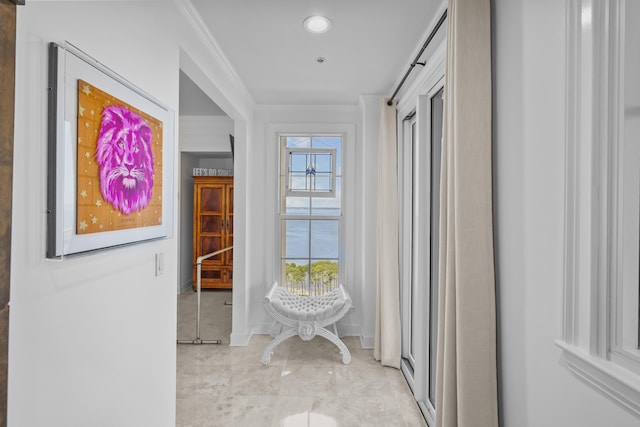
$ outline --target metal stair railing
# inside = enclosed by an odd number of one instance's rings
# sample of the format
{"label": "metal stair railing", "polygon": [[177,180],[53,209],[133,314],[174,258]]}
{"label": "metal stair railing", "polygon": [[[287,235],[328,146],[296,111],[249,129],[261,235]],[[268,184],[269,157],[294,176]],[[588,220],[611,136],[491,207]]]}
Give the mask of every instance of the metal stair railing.
{"label": "metal stair railing", "polygon": [[221,344],[221,340],[202,340],[200,337],[200,324],[201,302],[201,267],[202,261],[230,250],[233,249],[233,245],[228,247],[208,254],[206,254],[201,256],[196,259],[197,279],[197,308],[196,331],[196,337],[192,340],[177,340],[177,344]]}

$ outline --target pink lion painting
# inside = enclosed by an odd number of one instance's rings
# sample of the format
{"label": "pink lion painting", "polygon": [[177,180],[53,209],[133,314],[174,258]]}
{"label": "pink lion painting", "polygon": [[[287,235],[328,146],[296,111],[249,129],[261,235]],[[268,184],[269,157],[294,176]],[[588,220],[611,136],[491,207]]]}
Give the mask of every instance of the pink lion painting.
{"label": "pink lion painting", "polygon": [[152,131],[147,122],[137,114],[122,106],[106,106],[102,113],[102,117],[95,155],[99,166],[101,196],[117,210],[126,215],[145,209],[152,199],[152,192],[154,181],[154,158],[152,148]]}

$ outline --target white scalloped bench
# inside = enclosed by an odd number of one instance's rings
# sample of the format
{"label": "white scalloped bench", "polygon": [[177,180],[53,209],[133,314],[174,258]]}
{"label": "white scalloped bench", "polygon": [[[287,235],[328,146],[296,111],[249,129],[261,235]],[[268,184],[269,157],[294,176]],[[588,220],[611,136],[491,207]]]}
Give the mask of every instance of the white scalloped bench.
{"label": "white scalloped bench", "polygon": [[[276,320],[271,329],[272,340],[263,352],[262,359],[263,364],[268,365],[274,350],[280,343],[293,336],[298,335],[302,340],[307,341],[319,335],[327,339],[337,346],[342,355],[343,364],[349,364],[351,360],[350,352],[346,346],[340,339],[337,332],[336,322],[342,318],[350,308],[352,303],[349,295],[342,284],[337,288],[327,294],[319,296],[300,296],[292,293],[281,287],[275,282],[263,300],[264,308]],[[329,331],[326,327],[333,325],[333,332]]]}

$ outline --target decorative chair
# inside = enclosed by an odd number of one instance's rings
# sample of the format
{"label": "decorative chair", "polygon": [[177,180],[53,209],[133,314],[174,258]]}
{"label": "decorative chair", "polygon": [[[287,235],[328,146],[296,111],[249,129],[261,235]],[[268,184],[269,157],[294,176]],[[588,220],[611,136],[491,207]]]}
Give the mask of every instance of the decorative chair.
{"label": "decorative chair", "polygon": [[[349,350],[339,337],[337,331],[336,322],[342,318],[350,308],[352,304],[351,298],[342,284],[327,294],[318,296],[302,296],[294,294],[281,287],[275,282],[264,298],[263,303],[266,310],[275,320],[271,330],[272,340],[263,352],[262,361],[265,365],[269,364],[273,351],[280,343],[293,336],[298,335],[303,341],[309,341],[317,335],[322,336],[337,346],[342,355],[342,361],[345,365],[350,363],[351,357]],[[328,330],[327,326],[332,326],[333,332]]]}

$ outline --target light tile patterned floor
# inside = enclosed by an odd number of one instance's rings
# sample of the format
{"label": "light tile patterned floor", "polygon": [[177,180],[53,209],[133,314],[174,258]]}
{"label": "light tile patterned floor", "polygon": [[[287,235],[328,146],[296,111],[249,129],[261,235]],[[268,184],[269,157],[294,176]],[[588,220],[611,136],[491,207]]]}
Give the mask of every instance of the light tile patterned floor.
{"label": "light tile patterned floor", "polygon": [[[351,352],[352,360],[349,365],[342,364],[339,351],[333,344],[319,336],[306,343],[294,336],[276,348],[268,367],[261,363],[261,354],[272,337],[265,335],[255,335],[247,347],[229,347],[231,308],[223,303],[231,300],[230,292],[202,292],[201,339],[222,338],[223,345],[177,345],[177,427],[184,427],[269,427],[273,426],[294,427],[422,427],[426,425],[403,377],[399,370],[383,367],[373,359],[371,350],[362,350],[358,337],[345,337],[343,340]],[[189,292],[179,296],[179,316],[178,335],[180,339],[192,339],[195,334],[195,293]]]}

